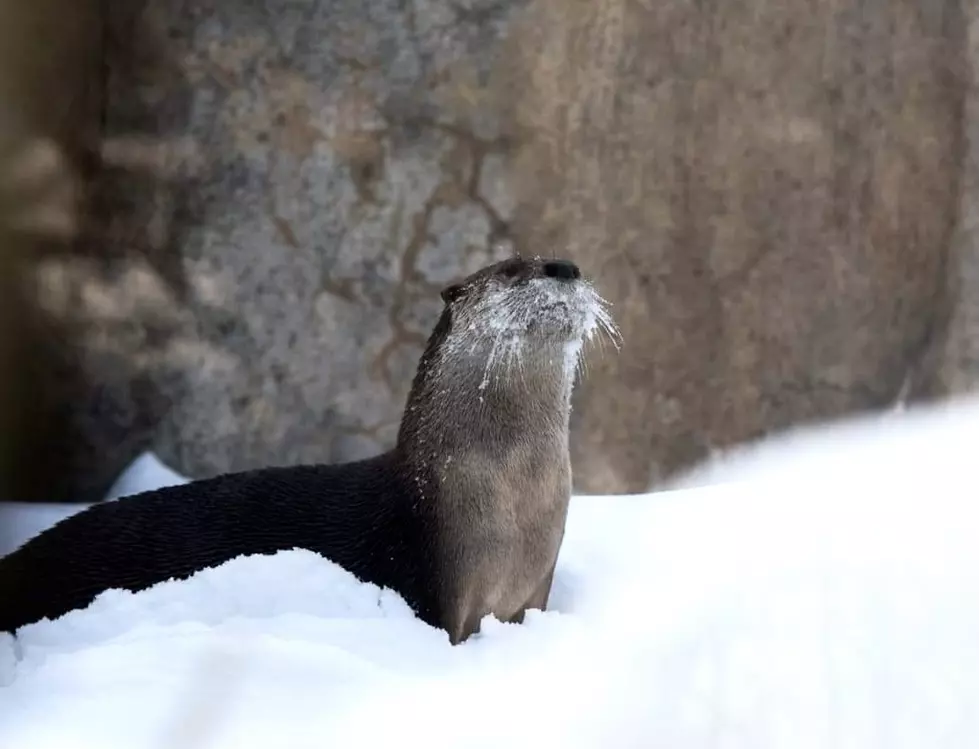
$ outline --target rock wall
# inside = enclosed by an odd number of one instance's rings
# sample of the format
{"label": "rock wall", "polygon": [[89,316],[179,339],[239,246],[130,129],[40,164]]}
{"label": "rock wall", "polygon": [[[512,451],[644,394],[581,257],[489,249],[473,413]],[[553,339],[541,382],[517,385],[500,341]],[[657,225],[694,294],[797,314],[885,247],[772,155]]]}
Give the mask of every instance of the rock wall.
{"label": "rock wall", "polygon": [[616,0],[381,0],[197,2],[110,0],[102,6],[101,137],[91,142],[87,219],[71,252],[46,255],[32,262],[31,291],[45,322],[36,404],[48,431],[35,439],[48,455],[26,495],[46,499],[95,499],[135,453],[149,446],[180,472],[200,476],[261,465],[360,458],[390,447],[421,346],[438,314],[440,285],[511,251],[573,256],[613,302],[626,343],[619,355],[594,356],[575,400],[573,454],[578,488],[597,492],[641,490],[716,449],[790,424],[888,405],[911,374],[917,396],[971,386],[974,376],[949,377],[947,361],[970,347],[970,322],[949,328],[956,299],[978,294],[959,288],[951,247],[962,245],[963,165],[971,145],[962,120],[969,86],[967,22],[973,6],[921,0],[712,0],[707,2]]}
{"label": "rock wall", "polygon": [[37,494],[97,498],[125,463],[146,445],[185,474],[200,476],[265,464],[361,458],[391,446],[417,358],[441,307],[437,292],[447,280],[509,253],[505,150],[496,105],[484,84],[515,3],[339,2],[116,2],[106,3],[104,128],[89,205],[92,219],[76,253],[37,264],[37,297],[54,324],[71,328],[70,341],[49,336],[51,416],[79,447],[59,464],[72,483],[42,482]]}
{"label": "rock wall", "polygon": [[964,80],[966,85],[966,103],[962,116],[962,154],[959,160],[961,171],[957,201],[957,221],[949,246],[949,256],[946,263],[944,293],[935,305],[939,321],[921,360],[916,366],[910,395],[916,399],[927,400],[973,391],[979,381],[979,87],[979,3],[967,2],[963,8],[959,30],[966,43]]}
{"label": "rock wall", "polygon": [[957,3],[910,0],[720,0],[702,3],[538,0],[517,67],[530,72],[516,112],[526,137],[518,169],[518,232],[528,245],[565,248],[595,274],[614,301],[626,344],[620,355],[595,362],[579,393],[573,460],[582,487],[590,491],[637,491],[724,447],[799,423],[883,407],[892,402],[943,322],[948,250],[956,223],[964,152],[962,114],[966,90],[964,9]]}

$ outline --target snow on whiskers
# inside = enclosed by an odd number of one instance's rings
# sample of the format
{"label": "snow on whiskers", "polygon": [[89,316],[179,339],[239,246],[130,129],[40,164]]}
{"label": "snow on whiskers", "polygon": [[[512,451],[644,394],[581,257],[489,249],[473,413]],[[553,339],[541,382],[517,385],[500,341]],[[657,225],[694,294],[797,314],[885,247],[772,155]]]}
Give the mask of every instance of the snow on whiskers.
{"label": "snow on whiskers", "polygon": [[[473,355],[485,355],[484,375],[479,386],[481,390],[487,387],[491,377],[509,377],[515,369],[521,372],[525,347],[549,343],[560,345],[564,352],[564,367],[569,383],[582,366],[583,358],[581,354],[584,342],[607,337],[618,350],[622,338],[608,309],[610,305],[587,281],[578,281],[573,285],[555,283],[546,279],[534,279],[518,286],[490,286],[465,310],[457,328],[453,331],[449,345],[456,353],[461,349]],[[488,340],[489,354],[483,352]]]}

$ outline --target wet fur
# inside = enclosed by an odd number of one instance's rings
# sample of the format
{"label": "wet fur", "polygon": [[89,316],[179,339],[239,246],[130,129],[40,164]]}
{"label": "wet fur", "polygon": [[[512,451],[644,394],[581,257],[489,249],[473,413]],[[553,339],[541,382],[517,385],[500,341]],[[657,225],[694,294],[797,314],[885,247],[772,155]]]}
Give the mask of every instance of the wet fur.
{"label": "wet fur", "polygon": [[332,560],[363,580],[398,591],[421,619],[446,631],[454,645],[468,638],[490,612],[505,621],[521,621],[527,608],[546,608],[556,559],[562,540],[571,487],[568,430],[570,399],[582,339],[601,329],[614,330],[600,300],[586,282],[544,279],[541,261],[513,259],[490,267],[443,291],[446,306],[424,352],[408,400],[396,448],[375,458],[346,464],[271,468],[220,476],[96,505],[49,528],[0,562],[0,630],[6,631],[85,606],[108,587],[139,590],[166,579],[184,577],[244,554],[270,554],[282,549],[305,548]]}

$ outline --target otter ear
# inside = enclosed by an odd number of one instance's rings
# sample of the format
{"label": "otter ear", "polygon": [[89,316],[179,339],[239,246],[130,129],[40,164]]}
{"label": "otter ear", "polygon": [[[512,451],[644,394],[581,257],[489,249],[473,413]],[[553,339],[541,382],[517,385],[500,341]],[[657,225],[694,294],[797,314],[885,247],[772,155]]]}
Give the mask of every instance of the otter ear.
{"label": "otter ear", "polygon": [[450,304],[456,300],[461,296],[464,289],[463,284],[451,284],[443,289],[441,293],[441,297],[446,304]]}

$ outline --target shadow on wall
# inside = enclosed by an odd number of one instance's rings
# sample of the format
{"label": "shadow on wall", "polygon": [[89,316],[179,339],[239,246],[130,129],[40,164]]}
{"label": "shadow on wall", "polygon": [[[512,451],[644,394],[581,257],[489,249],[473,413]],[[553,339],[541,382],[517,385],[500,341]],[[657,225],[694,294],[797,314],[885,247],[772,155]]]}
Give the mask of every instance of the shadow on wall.
{"label": "shadow on wall", "polygon": [[36,477],[52,474],[59,466],[48,464],[42,437],[47,415],[37,396],[36,373],[44,370],[44,338],[38,335],[33,294],[25,267],[42,253],[69,247],[78,230],[78,176],[71,162],[87,134],[92,134],[97,103],[93,84],[97,79],[96,51],[98,42],[94,3],[70,3],[46,0],[26,4],[5,0],[0,3],[0,228],[3,344],[3,499],[30,494]]}
{"label": "shadow on wall", "polygon": [[[174,308],[188,286],[176,248],[182,240],[172,229],[186,222],[171,220],[188,212],[185,202],[194,154],[169,132],[179,130],[186,113],[180,102],[162,102],[156,92],[141,87],[141,76],[148,67],[158,76],[177,78],[180,67],[164,53],[165,46],[146,32],[138,3],[42,0],[27,4],[4,2],[0,24],[4,108],[26,113],[19,137],[10,142],[15,157],[6,170],[8,189],[19,193],[25,180],[46,180],[49,189],[38,198],[44,204],[16,208],[10,218],[19,223],[26,211],[60,210],[66,218],[62,225],[18,238],[24,259],[20,324],[25,345],[18,400],[25,406],[11,478],[10,498],[26,501],[96,501],[119,472],[147,444],[154,426],[167,405],[143,366],[173,333]],[[124,103],[106,127],[105,104],[109,95]],[[187,91],[180,83],[170,90]]]}

